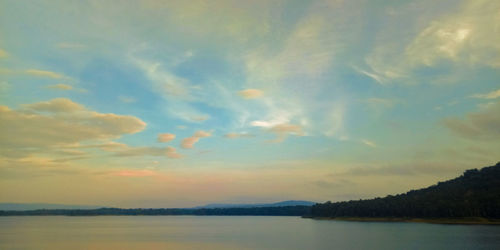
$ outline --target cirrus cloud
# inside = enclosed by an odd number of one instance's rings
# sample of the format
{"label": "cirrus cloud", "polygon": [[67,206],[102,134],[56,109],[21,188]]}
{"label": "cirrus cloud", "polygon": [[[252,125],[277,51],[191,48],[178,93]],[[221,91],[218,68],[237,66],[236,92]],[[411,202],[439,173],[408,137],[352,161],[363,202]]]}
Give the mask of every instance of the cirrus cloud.
{"label": "cirrus cloud", "polygon": [[29,75],[35,76],[52,78],[59,79],[64,77],[64,76],[58,73],[50,71],[35,69],[27,69],[29,70],[25,70],[25,73]]}
{"label": "cirrus cloud", "polygon": [[484,94],[475,94],[470,97],[476,98],[485,99],[495,99],[499,97],[500,97],[500,89],[497,90],[493,91],[492,91],[488,93]]}

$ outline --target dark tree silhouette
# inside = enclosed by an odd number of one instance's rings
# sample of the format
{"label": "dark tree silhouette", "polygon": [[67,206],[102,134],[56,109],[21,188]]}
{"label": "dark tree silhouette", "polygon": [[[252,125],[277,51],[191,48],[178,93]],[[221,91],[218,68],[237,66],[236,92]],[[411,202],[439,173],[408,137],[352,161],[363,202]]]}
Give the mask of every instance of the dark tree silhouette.
{"label": "dark tree silhouette", "polygon": [[328,202],[314,205],[311,209],[311,217],[327,217],[331,218],[342,217],[387,217],[410,218],[460,218],[469,217],[500,218],[500,162],[493,166],[484,168],[480,170],[474,169],[465,171],[463,175],[454,179],[439,183],[424,189],[412,190],[406,193],[393,196],[390,195],[384,198],[379,198],[364,200],[337,202],[336,203]]}

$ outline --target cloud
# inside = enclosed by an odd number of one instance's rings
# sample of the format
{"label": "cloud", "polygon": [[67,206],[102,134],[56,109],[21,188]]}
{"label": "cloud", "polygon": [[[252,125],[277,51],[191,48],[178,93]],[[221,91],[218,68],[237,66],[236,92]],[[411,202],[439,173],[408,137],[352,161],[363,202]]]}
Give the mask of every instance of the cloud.
{"label": "cloud", "polygon": [[246,57],[246,67],[249,82],[254,86],[281,85],[285,83],[289,85],[301,85],[306,82],[313,83],[325,72],[332,62],[333,56],[336,51],[334,48],[336,44],[328,30],[329,22],[324,15],[310,14],[300,20],[279,51],[274,51],[274,48],[263,48],[249,53]]}
{"label": "cloud", "polygon": [[276,134],[276,138],[270,142],[278,143],[283,142],[286,138],[289,135],[304,136],[304,133],[301,126],[292,124],[279,124],[274,126],[267,129],[267,131],[271,132],[275,134]]}
{"label": "cloud", "polygon": [[496,140],[500,139],[500,102],[496,102],[495,104],[489,105],[483,109],[477,112],[468,113],[464,119],[454,118],[448,118],[443,121],[444,125],[456,134],[462,137],[475,140]]}
{"label": "cloud", "polygon": [[100,113],[86,109],[83,105],[74,102],[68,99],[60,98],[42,102],[24,105],[22,110],[13,110],[6,106],[0,106],[0,148],[0,154],[13,150],[20,152],[28,151],[34,149],[49,149],[53,147],[69,146],[87,141],[98,140],[106,140],[120,137],[126,134],[133,134],[143,130],[146,126],[146,123],[136,117],[109,113]]}
{"label": "cloud", "polygon": [[340,138],[343,138],[347,136],[341,134],[342,130],[343,131],[345,116],[346,111],[345,104],[341,102],[337,102],[325,116],[326,116],[325,123],[324,127],[326,128],[324,134],[327,136],[331,137],[336,136]]}
{"label": "cloud", "polygon": [[81,111],[85,110],[84,106],[74,102],[69,99],[63,98],[58,98],[48,101],[31,104],[24,105],[24,108],[30,110],[38,112],[64,113],[69,113],[74,112]]}
{"label": "cloud", "polygon": [[53,85],[48,85],[47,88],[55,89],[64,90],[72,90],[73,88],[73,86],[66,84],[55,84]]}
{"label": "cloud", "polygon": [[225,138],[233,139],[240,138],[249,138],[254,137],[254,135],[247,133],[243,132],[245,133],[239,133],[231,132],[224,135]]}
{"label": "cloud", "polygon": [[111,172],[110,175],[112,175],[126,177],[148,177],[157,175],[157,172],[150,170],[119,170],[121,171]]}
{"label": "cloud", "polygon": [[238,92],[238,93],[242,98],[247,99],[253,99],[261,97],[263,95],[263,91],[256,89],[247,89],[243,90]]}
{"label": "cloud", "polygon": [[380,72],[374,73],[376,72],[369,72],[360,68],[356,66],[353,66],[353,67],[357,72],[365,75],[371,78],[380,84],[382,84],[382,85],[386,83],[386,81],[383,75],[380,74]]}
{"label": "cloud", "polygon": [[165,97],[189,98],[190,94],[190,87],[189,89],[190,82],[186,79],[178,76],[163,67],[161,63],[138,58],[132,57],[132,61],[142,70],[150,80],[152,84],[153,89]]}
{"label": "cloud", "polygon": [[126,103],[135,103],[137,100],[135,98],[126,96],[119,96],[118,98],[121,102]]}
{"label": "cloud", "polygon": [[24,73],[30,75],[35,76],[52,78],[57,79],[63,78],[64,76],[58,73],[53,72],[49,71],[34,69],[27,69],[29,70],[25,70]]}
{"label": "cloud", "polygon": [[[200,111],[197,106],[190,103],[195,102],[200,102],[201,89],[196,85],[194,85],[186,78],[174,73],[174,69],[180,64],[190,59],[193,55],[192,51],[191,53],[185,53],[179,56],[174,56],[168,61],[166,63],[140,58],[136,56],[130,56],[130,60],[142,71],[149,80],[150,86],[154,92],[159,94],[166,103],[165,107],[168,114],[186,121],[198,123],[209,119],[210,115]],[[209,100],[213,100],[212,96]]]}
{"label": "cloud", "polygon": [[130,146],[127,145],[122,143],[118,143],[113,141],[109,141],[107,142],[95,144],[83,144],[77,143],[65,146],[68,148],[76,148],[80,149],[91,148],[96,148],[109,152],[115,152],[126,149]]}
{"label": "cloud", "polygon": [[[455,11],[436,17],[428,16],[429,22],[414,34],[407,29],[399,29],[398,21],[405,22],[409,25],[414,25],[411,15],[416,15],[415,10],[426,8],[427,2],[423,1],[401,6],[402,13],[406,13],[410,18],[404,20],[396,19],[398,16],[389,17],[396,26],[381,32],[377,35],[375,48],[364,60],[369,69],[353,66],[356,71],[372,78],[379,83],[384,84],[392,82],[418,83],[418,77],[423,77],[417,69],[424,67],[433,67],[437,69],[445,63],[451,63],[454,75],[434,75],[430,81],[434,83],[451,82],[458,82],[461,71],[467,67],[475,65],[488,66],[496,68],[500,67],[500,46],[496,38],[500,36],[500,29],[496,26],[500,9],[500,2],[483,0],[465,0]],[[418,18],[423,19],[426,14],[418,13]],[[443,73],[439,70],[435,74]],[[392,39],[396,36],[400,39]]]}
{"label": "cloud", "polygon": [[490,93],[482,94],[475,94],[470,97],[476,98],[485,99],[495,99],[499,97],[500,97],[500,89],[497,89],[499,90],[488,92]]}
{"label": "cloud", "polygon": [[174,135],[176,134],[164,133],[162,134],[158,134],[158,136],[157,141],[160,142],[168,142],[174,140],[176,136]]}
{"label": "cloud", "polygon": [[143,156],[158,156],[156,157],[164,156],[175,159],[182,158],[182,155],[178,154],[175,148],[170,146],[166,147],[167,148],[153,147],[128,147],[128,146],[124,149],[120,150],[115,153],[116,156],[124,157]]}
{"label": "cloud", "polygon": [[181,147],[186,148],[184,149],[189,149],[193,148],[195,143],[199,141],[199,138],[197,137],[190,137],[183,139],[181,143]]}
{"label": "cloud", "polygon": [[291,119],[294,114],[293,113],[286,110],[278,109],[275,108],[273,103],[268,103],[268,106],[270,106],[270,112],[269,117],[272,119],[264,120],[256,120],[251,122],[250,125],[255,127],[270,128],[278,125],[283,124],[289,123]]}
{"label": "cloud", "polygon": [[442,58],[454,61],[462,61],[468,63],[477,63],[489,65],[493,67],[500,67],[500,45],[495,37],[500,37],[500,31],[496,25],[498,22],[498,13],[500,10],[500,2],[495,1],[473,0],[469,1],[465,1],[460,11],[432,22],[428,27],[423,30],[407,48],[406,52],[412,63],[420,63],[426,65],[432,65],[436,61]]}
{"label": "cloud", "polygon": [[445,174],[451,174],[453,176],[467,168],[464,163],[452,164],[448,162],[433,162],[427,160],[423,162],[414,162],[388,165],[384,164],[375,164],[372,166],[366,166],[352,167],[347,169],[343,172],[333,174],[333,176],[350,176],[355,177],[368,176],[373,177],[378,176],[382,177],[386,176],[406,176],[414,178],[415,176],[422,175],[438,176]]}
{"label": "cloud", "polygon": [[170,146],[164,147],[153,147],[147,146],[133,147],[126,144],[114,142],[115,141],[108,141],[108,142],[93,144],[82,144],[78,143],[63,146],[68,150],[75,149],[79,150],[83,149],[96,148],[104,151],[113,153],[112,156],[123,157],[148,156],[165,157],[176,159],[184,157],[176,152],[176,148]]}
{"label": "cloud", "polygon": [[5,50],[1,49],[0,50],[0,58],[7,58],[8,56],[8,54]]}
{"label": "cloud", "polygon": [[181,143],[181,147],[186,149],[190,149],[194,147],[194,143],[195,145],[199,140],[201,138],[205,137],[209,137],[211,136],[211,132],[201,131],[202,130],[195,132],[193,136],[183,139]]}
{"label": "cloud", "polygon": [[200,131],[195,132],[194,137],[200,137],[198,138],[206,137],[210,137],[211,135],[211,133],[209,132],[204,131],[200,130]]}
{"label": "cloud", "polygon": [[172,158],[182,158],[183,156],[177,153],[176,149],[174,147],[168,146],[167,149],[167,153],[166,151],[167,157]]}
{"label": "cloud", "polygon": [[200,116],[192,116],[188,117],[188,120],[195,121],[199,121],[199,122],[208,120],[211,117],[208,115],[204,115]]}
{"label": "cloud", "polygon": [[66,162],[56,161],[50,158],[45,157],[29,156],[30,157],[14,158],[4,158],[0,157],[0,178],[5,179],[19,178],[24,181],[30,177],[52,176],[71,175],[75,175],[88,174],[89,172],[85,170],[76,168],[68,168],[68,164]]}
{"label": "cloud", "polygon": [[365,139],[361,140],[362,143],[367,146],[375,148],[376,146],[377,148],[377,144],[375,142],[368,140]]}

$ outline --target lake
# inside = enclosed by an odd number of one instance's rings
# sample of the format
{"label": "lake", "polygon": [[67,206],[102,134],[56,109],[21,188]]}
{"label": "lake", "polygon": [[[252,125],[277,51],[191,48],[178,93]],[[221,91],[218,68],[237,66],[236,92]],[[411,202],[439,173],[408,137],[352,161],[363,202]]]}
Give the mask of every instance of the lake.
{"label": "lake", "polygon": [[500,226],[474,225],[442,225],[418,223],[390,222],[354,222],[304,219],[296,217],[252,216],[109,216],[83,217],[48,216],[26,216],[22,217],[0,217],[0,249],[500,249]]}

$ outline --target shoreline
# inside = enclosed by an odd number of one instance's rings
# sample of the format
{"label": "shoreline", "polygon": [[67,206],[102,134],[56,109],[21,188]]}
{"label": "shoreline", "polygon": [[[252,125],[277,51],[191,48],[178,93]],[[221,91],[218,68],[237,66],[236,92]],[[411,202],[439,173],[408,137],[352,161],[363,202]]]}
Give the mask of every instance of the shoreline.
{"label": "shoreline", "polygon": [[363,222],[396,222],[419,223],[439,224],[462,225],[500,225],[500,219],[491,219],[479,217],[467,218],[407,218],[379,217],[339,217],[335,218],[325,217],[302,217],[317,220],[335,220],[340,221]]}

